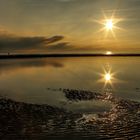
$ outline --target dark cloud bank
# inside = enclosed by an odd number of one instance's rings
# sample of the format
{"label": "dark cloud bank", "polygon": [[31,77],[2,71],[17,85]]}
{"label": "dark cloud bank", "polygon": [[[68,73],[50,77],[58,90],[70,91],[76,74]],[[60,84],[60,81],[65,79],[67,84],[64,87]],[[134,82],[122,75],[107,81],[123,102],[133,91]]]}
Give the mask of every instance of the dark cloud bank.
{"label": "dark cloud bank", "polygon": [[52,50],[57,50],[65,48],[68,46],[68,43],[62,42],[62,41],[64,38],[64,36],[58,35],[48,38],[46,37],[36,37],[38,36],[32,37],[20,37],[14,36],[0,35],[0,53],[10,52],[27,51],[39,51],[43,50],[47,52],[47,51]]}
{"label": "dark cloud bank", "polygon": [[7,53],[54,53],[52,52],[57,53],[71,52],[73,53],[78,52],[76,53],[83,52],[90,52],[91,50],[94,51],[102,51],[104,48],[97,46],[99,45],[89,46],[77,46],[69,42],[67,42],[65,41],[65,37],[61,35],[56,35],[51,37],[39,36],[27,37],[23,37],[11,35],[3,34],[5,35],[0,34],[0,54]]}

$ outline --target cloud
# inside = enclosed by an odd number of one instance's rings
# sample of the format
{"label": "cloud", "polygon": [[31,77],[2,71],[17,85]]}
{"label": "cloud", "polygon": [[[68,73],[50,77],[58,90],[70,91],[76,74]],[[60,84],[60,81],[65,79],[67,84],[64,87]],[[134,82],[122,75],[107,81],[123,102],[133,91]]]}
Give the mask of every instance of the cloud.
{"label": "cloud", "polygon": [[27,50],[27,51],[31,50],[35,50],[46,49],[45,47],[54,43],[56,43],[62,40],[64,37],[60,35],[58,36],[54,36],[49,38],[43,37],[22,37],[3,35],[5,36],[1,35],[0,36],[0,51],[1,53],[5,51],[12,52],[23,51]]}
{"label": "cloud", "polygon": [[100,46],[96,45],[90,46],[82,45],[84,46],[75,45],[70,42],[66,42],[64,39],[64,36],[60,35],[53,36],[48,38],[43,36],[25,37],[21,37],[8,34],[6,35],[0,35],[0,53],[39,53],[60,52],[71,52],[69,53],[76,52],[90,52],[91,50],[94,51],[100,51],[105,49]]}
{"label": "cloud", "polygon": [[64,50],[72,48],[73,48],[75,47],[69,44],[71,43],[65,42],[60,42],[62,43],[52,44],[54,45],[49,45],[48,48],[50,50]]}
{"label": "cloud", "polygon": [[65,37],[61,35],[57,35],[50,37],[41,36],[25,37],[18,36],[11,34],[1,34],[0,32],[0,54],[5,53],[58,53],[75,53],[79,52],[84,53],[82,52],[87,53],[92,51],[93,52],[102,51],[106,50],[105,48],[96,44],[94,45],[89,46],[85,44],[86,45],[77,45],[73,44],[70,42],[66,42]]}
{"label": "cloud", "polygon": [[53,37],[46,39],[46,43],[48,44],[56,42],[61,40],[65,37],[63,36],[53,36]]}

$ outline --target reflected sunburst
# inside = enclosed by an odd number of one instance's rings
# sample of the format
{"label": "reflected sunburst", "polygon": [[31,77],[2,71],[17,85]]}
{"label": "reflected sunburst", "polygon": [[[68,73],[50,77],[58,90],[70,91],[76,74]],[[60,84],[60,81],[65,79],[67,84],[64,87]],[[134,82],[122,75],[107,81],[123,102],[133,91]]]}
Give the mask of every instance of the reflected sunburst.
{"label": "reflected sunburst", "polygon": [[116,76],[115,77],[116,73],[114,72],[112,72],[111,68],[108,68],[107,71],[104,67],[104,72],[99,74],[101,78],[97,81],[103,83],[104,83],[103,89],[107,88],[111,88],[112,89],[113,88],[114,90],[114,83],[118,82],[119,81],[115,78]]}
{"label": "reflected sunburst", "polygon": [[111,75],[112,74],[108,73],[107,74],[106,73],[104,77],[106,81],[110,81],[111,79]]}

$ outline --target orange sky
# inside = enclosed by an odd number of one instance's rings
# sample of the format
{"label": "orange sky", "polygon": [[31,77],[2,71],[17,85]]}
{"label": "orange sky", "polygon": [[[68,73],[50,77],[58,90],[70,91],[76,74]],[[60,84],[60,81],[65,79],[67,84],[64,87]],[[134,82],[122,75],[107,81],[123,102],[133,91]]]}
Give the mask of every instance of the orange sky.
{"label": "orange sky", "polygon": [[[84,52],[102,52],[106,51],[121,52],[140,52],[140,42],[139,38],[140,34],[140,1],[138,0],[98,0],[47,0],[43,1],[37,0],[16,0],[12,1],[6,0],[0,0],[0,15],[1,19],[0,28],[0,53],[7,52],[30,52]],[[106,18],[110,19],[113,13],[115,13],[113,19],[122,19],[114,25],[121,29],[112,29],[115,35],[114,36],[110,30],[106,36],[106,30],[99,32],[105,25],[101,24],[95,21],[103,21],[106,14]],[[55,36],[63,36],[63,38],[59,40],[52,42],[48,44],[43,40],[37,40],[43,38],[49,39]]]}

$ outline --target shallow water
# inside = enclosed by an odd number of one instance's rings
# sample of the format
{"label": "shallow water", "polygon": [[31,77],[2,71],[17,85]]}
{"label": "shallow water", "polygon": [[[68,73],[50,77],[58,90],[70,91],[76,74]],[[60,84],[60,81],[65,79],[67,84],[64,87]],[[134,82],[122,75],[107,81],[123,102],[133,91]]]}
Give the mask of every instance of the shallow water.
{"label": "shallow water", "polygon": [[[51,103],[57,105],[65,100],[64,96],[58,92],[55,92],[55,89],[63,88],[78,89],[90,90],[95,91],[107,91],[111,92],[116,96],[137,101],[140,101],[140,76],[139,72],[140,68],[140,58],[138,57],[95,57],[91,57],[89,58],[56,58],[34,59],[4,60],[0,60],[0,90],[2,94],[17,100],[21,100],[26,102],[43,103]],[[104,78],[105,70],[106,72],[110,71],[112,78],[107,84]],[[48,88],[51,89],[53,90],[48,90]]]}
{"label": "shallow water", "polygon": [[134,139],[138,140],[140,137],[140,103],[116,98],[110,93],[103,94],[86,91],[76,90],[67,90],[64,94],[69,101],[77,102],[78,103],[87,100],[87,101],[91,100],[95,103],[95,100],[105,102],[105,101],[110,103],[113,105],[111,109],[107,111],[103,112],[97,112],[95,113],[93,108],[93,112],[89,113],[74,112],[70,112],[66,110],[51,106],[46,105],[26,104],[22,102],[16,102],[8,99],[0,98],[0,112],[1,116],[0,120],[1,132],[0,137],[2,136],[3,139],[53,139],[80,139],[78,140],[87,139],[113,139]]}

